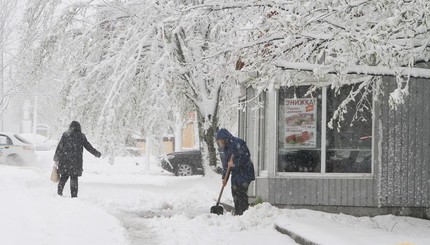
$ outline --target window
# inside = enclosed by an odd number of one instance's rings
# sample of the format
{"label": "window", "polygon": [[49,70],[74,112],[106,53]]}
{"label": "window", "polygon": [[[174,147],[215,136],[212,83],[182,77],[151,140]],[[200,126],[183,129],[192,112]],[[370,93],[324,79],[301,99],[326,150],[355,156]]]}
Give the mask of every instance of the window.
{"label": "window", "polygon": [[351,90],[355,91],[358,85],[347,85],[336,91],[330,88],[320,88],[309,91],[310,86],[284,87],[279,90],[278,115],[278,172],[302,172],[325,173],[371,173],[372,145],[372,95],[368,94],[363,97],[361,93],[357,98],[364,97],[358,103],[366,103],[368,110],[357,110],[357,103],[353,101],[348,105],[342,121],[334,123],[332,129],[327,126],[327,122],[331,119],[341,103],[346,99]]}
{"label": "window", "polygon": [[320,172],[321,168],[321,107],[322,93],[320,89],[307,95],[309,86],[282,88],[279,93],[278,128],[278,172]]}
{"label": "window", "polygon": [[264,109],[267,105],[266,97],[266,93],[262,92],[259,94],[251,87],[246,88],[246,89],[246,95],[239,101],[241,106],[245,108],[240,108],[239,115],[239,137],[245,140],[251,153],[251,157],[255,165],[256,170],[261,171],[267,171],[267,166],[264,159],[265,153],[265,130],[266,116],[267,110]]}
{"label": "window", "polygon": [[255,114],[257,106],[258,100],[255,96],[255,91],[252,87],[248,87],[246,90],[246,105],[245,103],[246,110],[245,112],[247,116],[246,117],[246,133],[244,138],[243,138],[247,143],[247,144],[250,149],[251,153],[251,155],[254,148],[255,143],[256,144],[254,136],[256,128],[256,117],[257,115]]}
{"label": "window", "polygon": [[261,171],[265,171],[267,170],[267,166],[264,159],[265,155],[266,144],[265,139],[265,135],[266,121],[268,110],[266,110],[267,106],[266,94],[267,93],[263,92],[259,95],[259,102],[264,106],[259,109],[259,122],[258,139],[259,137],[258,151],[259,157],[258,155],[259,170]]}
{"label": "window", "polygon": [[238,120],[239,128],[238,137],[244,139],[247,128],[246,127],[246,113],[244,105],[246,100],[245,98],[239,101],[239,105]]}
{"label": "window", "polygon": [[[372,115],[371,106],[366,110],[356,110],[357,104],[353,102],[347,106],[347,113],[343,116],[344,120],[333,126],[333,129],[327,128],[326,145],[326,173],[371,173],[371,157],[372,135]],[[333,117],[334,113],[342,102],[347,98],[351,89],[356,90],[356,85],[351,85],[340,88],[338,93],[331,89],[327,89],[327,120]],[[372,106],[372,95],[367,95],[363,101]],[[359,94],[357,98],[361,98],[363,94]]]}
{"label": "window", "polygon": [[0,145],[13,145],[13,144],[10,138],[4,135],[0,135]]}

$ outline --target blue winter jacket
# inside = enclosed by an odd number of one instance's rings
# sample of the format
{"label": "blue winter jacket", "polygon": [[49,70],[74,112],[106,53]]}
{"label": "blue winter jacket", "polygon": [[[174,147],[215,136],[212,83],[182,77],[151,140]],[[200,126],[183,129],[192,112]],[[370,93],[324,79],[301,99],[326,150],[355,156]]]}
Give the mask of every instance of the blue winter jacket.
{"label": "blue winter jacket", "polygon": [[245,141],[239,138],[234,137],[229,131],[223,128],[218,131],[217,134],[216,139],[227,139],[228,143],[224,149],[219,149],[220,153],[220,157],[223,165],[223,174],[222,178],[224,178],[226,173],[229,160],[233,154],[233,158],[234,166],[231,171],[231,183],[234,185],[238,185],[246,183],[248,184],[255,179],[254,167],[252,162],[250,158],[250,153]]}

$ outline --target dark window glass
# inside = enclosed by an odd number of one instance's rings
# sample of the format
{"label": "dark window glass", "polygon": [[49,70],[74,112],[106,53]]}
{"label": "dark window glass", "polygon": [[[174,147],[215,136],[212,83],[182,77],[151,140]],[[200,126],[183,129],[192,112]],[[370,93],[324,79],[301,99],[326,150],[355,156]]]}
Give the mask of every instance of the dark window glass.
{"label": "dark window glass", "polygon": [[[347,107],[342,121],[333,123],[333,130],[327,127],[326,138],[326,173],[371,173],[371,162],[372,132],[372,94],[368,93],[364,97],[362,93],[357,96],[355,101],[351,101]],[[355,91],[359,85],[342,86],[337,92],[331,88],[327,89],[327,120],[331,119],[341,103],[347,98],[351,91]]]}

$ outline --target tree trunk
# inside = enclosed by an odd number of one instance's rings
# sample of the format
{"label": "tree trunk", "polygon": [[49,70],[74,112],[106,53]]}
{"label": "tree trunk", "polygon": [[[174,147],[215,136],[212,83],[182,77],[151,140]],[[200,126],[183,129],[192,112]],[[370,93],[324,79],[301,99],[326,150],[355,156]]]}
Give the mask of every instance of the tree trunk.
{"label": "tree trunk", "polygon": [[180,113],[176,113],[175,117],[176,117],[175,123],[174,136],[174,151],[181,151],[182,149],[182,134],[183,126],[182,119]]}
{"label": "tree trunk", "polygon": [[[201,149],[202,149],[203,159],[206,162],[205,160],[209,160],[209,165],[203,164],[204,168],[204,175],[209,174],[209,171],[215,170],[217,166],[217,154],[215,146],[215,137],[217,128],[218,120],[217,115],[208,118],[204,117],[198,110],[198,120],[199,136],[200,140],[203,144],[200,145]],[[210,125],[206,130],[204,125]],[[210,122],[206,122],[206,120],[210,120]]]}

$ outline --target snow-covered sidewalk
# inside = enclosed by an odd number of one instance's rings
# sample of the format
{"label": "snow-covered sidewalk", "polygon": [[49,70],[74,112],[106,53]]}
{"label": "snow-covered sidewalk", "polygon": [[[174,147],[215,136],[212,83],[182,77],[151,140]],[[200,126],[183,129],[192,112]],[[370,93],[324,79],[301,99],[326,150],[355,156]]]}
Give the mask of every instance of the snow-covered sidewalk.
{"label": "snow-covered sidewalk", "polygon": [[64,198],[57,195],[55,191],[55,185],[49,182],[49,171],[4,166],[0,166],[0,193],[1,197],[0,206],[0,244],[20,245],[29,244],[96,244],[119,245],[128,243],[125,234],[125,230],[117,219],[99,207],[79,199]]}
{"label": "snow-covered sidewalk", "polygon": [[[104,207],[111,213],[118,217],[127,229],[131,244],[205,244],[210,245],[227,244],[260,244],[268,242],[272,244],[296,244],[291,238],[276,231],[274,224],[275,217],[271,216],[254,215],[250,213],[241,217],[233,216],[229,213],[219,216],[210,213],[210,207],[215,204],[221,185],[221,180],[219,176],[207,177],[198,176],[182,177],[177,177],[160,169],[155,162],[151,163],[150,173],[144,173],[143,159],[137,159],[117,158],[114,166],[108,166],[102,162],[98,163],[94,161],[88,165],[81,183],[91,190],[91,194],[83,189],[80,198]],[[227,203],[232,203],[231,193],[228,185],[222,200]]]}
{"label": "snow-covered sidewalk", "polygon": [[[49,181],[51,153],[43,153],[47,155],[39,155],[38,166],[22,167],[0,166],[0,192],[3,196],[0,206],[0,229],[2,233],[0,244],[11,244],[15,245],[28,244],[60,244],[64,245],[87,244],[235,244],[260,244],[266,242],[273,244],[296,244],[291,238],[276,231],[274,227],[274,217],[253,216],[252,213],[239,217],[227,213],[221,216],[210,214],[210,207],[214,205],[221,186],[219,175],[212,178],[199,176],[177,177],[160,169],[154,161],[149,174],[144,171],[143,158],[117,158],[114,165],[108,165],[106,159],[91,159],[90,155],[84,162],[84,172],[79,181],[79,193],[77,199],[70,199],[69,183],[65,184],[64,197],[56,196],[56,184]],[[223,201],[231,204],[231,192],[226,190]]]}
{"label": "snow-covered sidewalk", "polygon": [[[341,214],[333,214],[322,212],[307,210],[283,210],[276,221],[276,225],[281,228],[299,236],[312,243],[322,245],[343,245],[341,244],[356,245],[393,244],[394,245],[426,245],[430,244],[430,221],[408,217],[401,217],[390,215],[371,217],[357,217]],[[265,207],[259,207],[271,210],[274,208],[270,205]]]}
{"label": "snow-covered sidewalk", "polygon": [[[68,182],[64,191],[64,197],[56,196],[56,184],[49,181],[52,152],[39,153],[38,165],[30,167],[13,167],[0,165],[0,193],[2,197],[0,204],[0,228],[2,232],[0,243],[17,245],[26,244],[60,244],[64,245],[87,244],[137,244],[204,244],[208,245],[249,244],[297,244],[291,238],[276,231],[275,226],[279,226],[318,244],[343,245],[348,244],[403,244],[426,245],[430,244],[430,221],[406,217],[386,216],[357,218],[352,216],[326,213],[307,210],[296,210],[280,209],[266,203],[252,207],[241,216],[233,216],[229,213],[219,216],[209,213],[210,207],[214,205],[220,189],[221,183],[219,176],[207,177],[198,176],[184,177],[177,177],[162,170],[155,160],[151,163],[150,172],[145,172],[144,158],[116,158],[115,165],[108,165],[106,159],[95,159],[87,155],[84,164],[84,173],[79,182],[79,198],[71,200]],[[228,184],[222,200],[227,203],[233,203]]]}

